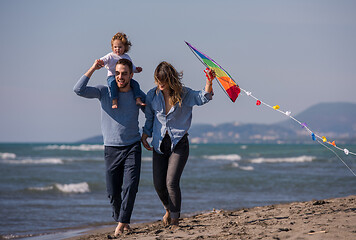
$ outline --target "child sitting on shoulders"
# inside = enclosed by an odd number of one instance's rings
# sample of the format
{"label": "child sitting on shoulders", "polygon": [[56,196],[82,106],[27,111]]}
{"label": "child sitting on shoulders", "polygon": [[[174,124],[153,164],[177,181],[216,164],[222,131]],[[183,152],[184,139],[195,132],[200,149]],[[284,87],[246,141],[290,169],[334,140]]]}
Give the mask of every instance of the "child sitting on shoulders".
{"label": "child sitting on shoulders", "polygon": [[[115,67],[118,60],[123,58],[132,61],[127,53],[130,49],[132,43],[127,39],[126,34],[119,32],[113,36],[111,42],[112,52],[109,53],[101,58],[100,59],[100,64],[104,65],[108,70],[108,75],[107,79],[111,100],[112,98],[112,108],[118,108],[118,89],[117,84],[115,78]],[[137,81],[131,78],[130,85],[133,91],[134,96],[136,100],[136,104],[144,106],[145,104],[142,102],[140,94],[141,92],[140,87]],[[136,67],[133,63],[133,73],[140,73],[143,69],[140,67]]]}

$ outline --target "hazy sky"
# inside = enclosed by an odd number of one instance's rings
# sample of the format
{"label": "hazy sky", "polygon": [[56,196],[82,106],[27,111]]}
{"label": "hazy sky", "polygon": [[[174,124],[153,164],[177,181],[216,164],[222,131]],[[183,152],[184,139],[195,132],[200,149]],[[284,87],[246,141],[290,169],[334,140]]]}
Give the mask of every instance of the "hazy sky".
{"label": "hazy sky", "polygon": [[[356,102],[356,1],[334,0],[319,0],[219,1],[200,0],[158,1],[114,1],[68,0],[56,1],[0,0],[0,109],[1,113],[0,142],[55,141],[74,141],[100,134],[100,108],[98,100],[89,100],[76,96],[72,89],[75,84],[96,59],[111,51],[110,40],[116,32],[121,31],[127,34],[133,45],[129,54],[136,66],[143,66],[143,71],[133,77],[140,82],[142,90],[146,92],[154,86],[153,72],[158,63],[164,60],[172,63],[177,69],[184,71],[184,84],[194,89],[201,89],[205,82],[204,68],[183,42],[187,41],[214,59],[229,72],[241,87],[252,92],[255,96],[272,105],[278,104],[283,109],[296,114],[315,104],[322,102]],[[205,106],[194,108],[193,123],[212,123],[216,124],[228,122],[257,123],[270,123],[286,120],[285,116],[264,107],[256,107],[254,99],[242,94],[233,104],[216,84],[214,100]],[[89,85],[106,84],[106,70],[102,69],[93,75]],[[141,127],[144,122],[143,114],[140,118]]]}

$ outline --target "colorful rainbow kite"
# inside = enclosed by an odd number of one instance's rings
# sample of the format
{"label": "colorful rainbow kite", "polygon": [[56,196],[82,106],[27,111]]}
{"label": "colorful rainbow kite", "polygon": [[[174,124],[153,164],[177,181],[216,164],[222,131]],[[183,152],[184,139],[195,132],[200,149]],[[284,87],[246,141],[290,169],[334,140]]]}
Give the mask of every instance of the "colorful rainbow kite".
{"label": "colorful rainbow kite", "polygon": [[341,148],[336,145],[335,141],[328,141],[325,136],[320,136],[316,134],[308,128],[307,124],[301,122],[292,116],[290,111],[285,111],[280,110],[280,105],[275,105],[273,106],[266,103],[253,96],[251,92],[245,90],[237,85],[230,75],[217,63],[212,59],[198,50],[189,43],[185,41],[196,57],[207,67],[214,70],[220,86],[232,101],[235,102],[241,90],[247,95],[255,99],[257,106],[264,105],[285,115],[296,122],[300,125],[307,131],[311,134],[312,140],[317,142],[329,150],[333,152],[336,156],[350,171],[355,177],[356,174],[341,158],[338,154],[325,144],[328,144],[339,150],[344,152],[346,156],[347,155],[352,155],[356,156],[356,153],[352,152],[345,148]]}
{"label": "colorful rainbow kite", "polygon": [[234,103],[240,93],[240,89],[239,87],[229,74],[228,72],[224,70],[221,66],[212,59],[206,55],[199,51],[194,47],[192,45],[185,41],[185,42],[197,57],[206,67],[214,70],[220,86],[231,100],[233,101]]}

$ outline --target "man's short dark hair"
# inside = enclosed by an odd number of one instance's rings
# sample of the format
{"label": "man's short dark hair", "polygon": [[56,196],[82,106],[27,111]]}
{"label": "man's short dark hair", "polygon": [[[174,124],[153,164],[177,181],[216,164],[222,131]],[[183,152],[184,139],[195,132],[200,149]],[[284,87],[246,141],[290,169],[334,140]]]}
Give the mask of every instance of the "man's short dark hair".
{"label": "man's short dark hair", "polygon": [[119,64],[128,66],[131,74],[133,71],[133,65],[131,61],[127,59],[122,59],[124,58],[120,59],[117,61],[115,68],[118,64]]}

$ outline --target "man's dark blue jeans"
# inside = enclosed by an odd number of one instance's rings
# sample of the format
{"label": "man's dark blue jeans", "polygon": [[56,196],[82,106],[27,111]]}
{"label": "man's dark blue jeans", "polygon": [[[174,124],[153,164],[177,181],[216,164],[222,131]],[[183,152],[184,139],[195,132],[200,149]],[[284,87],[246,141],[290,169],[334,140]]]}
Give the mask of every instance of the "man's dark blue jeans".
{"label": "man's dark blue jeans", "polygon": [[129,146],[115,147],[117,146],[105,146],[106,181],[107,191],[110,202],[113,208],[113,217],[116,222],[126,223],[130,223],[131,216],[139,184],[141,163],[141,155],[142,151],[140,142],[137,142]]}

